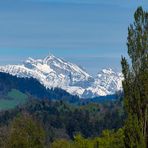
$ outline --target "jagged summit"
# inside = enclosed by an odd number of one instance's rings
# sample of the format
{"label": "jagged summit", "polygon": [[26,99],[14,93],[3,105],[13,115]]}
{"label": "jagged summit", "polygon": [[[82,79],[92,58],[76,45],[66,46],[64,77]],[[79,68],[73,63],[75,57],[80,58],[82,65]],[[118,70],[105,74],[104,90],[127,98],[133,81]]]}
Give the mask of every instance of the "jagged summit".
{"label": "jagged summit", "polygon": [[52,54],[50,54],[44,58],[43,61],[44,64],[49,64],[50,62],[51,61],[60,59],[56,57]]}
{"label": "jagged summit", "polygon": [[55,56],[51,54],[48,55],[48,56],[43,59],[34,59],[30,57],[22,64],[20,65],[12,65],[0,66],[0,71],[3,72],[18,76],[19,77],[31,77],[35,78],[42,84],[47,88],[52,88],[57,87],[61,88],[74,95],[77,95],[84,98],[90,98],[98,96],[103,96],[107,95],[112,94],[121,89],[122,89],[122,84],[121,82],[123,78],[122,77],[121,73],[117,73],[115,72],[111,69],[104,69],[94,78],[90,75],[84,70],[75,64],[72,63],[64,60]]}

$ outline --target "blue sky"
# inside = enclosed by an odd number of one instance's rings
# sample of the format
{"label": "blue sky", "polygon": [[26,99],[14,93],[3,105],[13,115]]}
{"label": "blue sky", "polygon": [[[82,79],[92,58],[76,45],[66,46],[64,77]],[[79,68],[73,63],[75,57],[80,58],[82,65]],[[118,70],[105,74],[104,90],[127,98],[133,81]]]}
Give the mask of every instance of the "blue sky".
{"label": "blue sky", "polygon": [[116,70],[120,70],[120,61],[121,55],[126,55],[126,48],[127,28],[133,21],[133,14],[138,6],[143,6],[144,10],[148,10],[148,0],[125,0],[123,1],[115,0],[54,0],[0,0],[0,65],[21,63],[24,60],[29,56],[36,58],[41,58],[47,55],[49,52],[59,57],[61,57],[84,67],[89,73],[96,74],[100,69],[110,67]]}

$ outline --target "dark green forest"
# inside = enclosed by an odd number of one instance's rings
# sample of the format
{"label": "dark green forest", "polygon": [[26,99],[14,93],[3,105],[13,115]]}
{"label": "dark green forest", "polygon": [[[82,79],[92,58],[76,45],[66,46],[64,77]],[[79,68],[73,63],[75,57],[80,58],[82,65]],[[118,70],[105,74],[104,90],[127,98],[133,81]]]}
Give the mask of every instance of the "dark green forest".
{"label": "dark green forest", "polygon": [[[121,101],[113,102],[115,103],[110,102],[103,104],[94,104],[94,103],[86,105],[81,106],[77,106],[65,103],[62,101],[57,101],[55,102],[47,100],[34,100],[30,101],[26,104],[10,111],[7,111],[1,112],[0,117],[0,121],[1,129],[2,131],[3,127],[6,131],[10,131],[9,135],[11,133],[11,129],[13,125],[13,122],[18,122],[16,121],[23,122],[20,124],[24,124],[25,127],[27,123],[22,120],[27,120],[31,118],[33,123],[34,121],[42,126],[45,136],[45,141],[46,145],[47,145],[58,139],[73,140],[77,134],[80,134],[84,136],[82,137],[88,138],[92,138],[101,135],[102,131],[106,129],[115,130],[115,131],[123,126],[123,120],[125,117],[122,107],[122,105]],[[7,132],[3,132],[1,131],[0,137],[5,136],[2,138],[6,139],[10,136],[2,135]]]}

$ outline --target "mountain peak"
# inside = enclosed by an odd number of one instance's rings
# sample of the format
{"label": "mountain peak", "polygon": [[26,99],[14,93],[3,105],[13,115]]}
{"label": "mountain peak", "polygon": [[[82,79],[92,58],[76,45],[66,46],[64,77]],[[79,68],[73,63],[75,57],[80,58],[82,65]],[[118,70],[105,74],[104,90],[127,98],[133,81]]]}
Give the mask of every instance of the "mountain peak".
{"label": "mountain peak", "polygon": [[43,59],[34,59],[30,57],[25,61],[23,65],[18,65],[0,66],[0,70],[1,72],[5,72],[20,77],[32,77],[36,79],[47,88],[54,88],[56,87],[61,88],[74,95],[79,95],[77,96],[88,98],[86,97],[91,97],[107,95],[112,94],[118,90],[121,89],[122,85],[121,80],[122,82],[122,75],[120,75],[115,72],[111,69],[104,69],[100,72],[96,78],[94,78],[91,76],[85,71],[80,67],[70,62],[66,61],[51,54],[48,55],[48,56]]}
{"label": "mountain peak", "polygon": [[28,58],[25,62],[28,63],[30,62],[31,63],[35,61],[33,58],[29,57]]}
{"label": "mountain peak", "polygon": [[53,60],[58,58],[56,57],[52,54],[49,53],[48,56],[47,56],[43,59],[43,63],[47,64],[49,62],[47,61]]}
{"label": "mountain peak", "polygon": [[112,70],[114,69],[109,68],[107,69],[102,69],[103,74],[104,73],[108,73],[109,74],[116,73]]}

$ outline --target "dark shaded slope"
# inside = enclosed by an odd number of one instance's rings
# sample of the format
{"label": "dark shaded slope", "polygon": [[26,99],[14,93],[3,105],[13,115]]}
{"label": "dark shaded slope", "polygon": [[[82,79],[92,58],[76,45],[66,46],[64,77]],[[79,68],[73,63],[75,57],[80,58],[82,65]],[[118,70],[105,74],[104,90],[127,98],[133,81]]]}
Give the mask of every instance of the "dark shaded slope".
{"label": "dark shaded slope", "polygon": [[30,94],[31,95],[37,98],[44,99],[48,99],[63,100],[71,102],[74,102],[79,100],[80,99],[76,96],[71,95],[65,91],[61,89],[57,88],[51,89],[47,89],[35,79],[33,78],[19,78],[15,76],[12,76],[12,75],[0,72],[0,95],[4,95],[5,94],[12,89],[16,89],[24,93]]}

